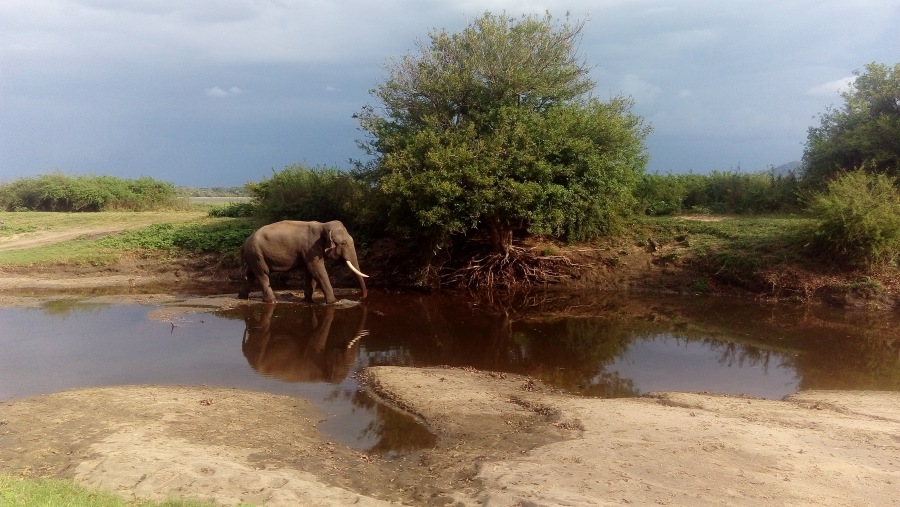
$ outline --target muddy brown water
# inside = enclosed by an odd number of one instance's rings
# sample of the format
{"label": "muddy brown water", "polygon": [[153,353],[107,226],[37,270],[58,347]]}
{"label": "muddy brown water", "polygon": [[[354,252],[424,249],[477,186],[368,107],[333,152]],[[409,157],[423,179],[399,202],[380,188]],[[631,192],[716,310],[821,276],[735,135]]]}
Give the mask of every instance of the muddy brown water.
{"label": "muddy brown water", "polygon": [[229,310],[185,315],[172,324],[148,318],[160,305],[97,304],[68,300],[52,301],[39,308],[0,308],[0,401],[84,387],[135,384],[164,384],[224,386],[298,396],[313,401],[325,414],[318,427],[331,439],[365,451],[399,452],[433,445],[435,437],[411,419],[375,403],[360,388],[354,374],[367,366],[384,365],[465,367],[534,376],[562,390],[584,395],[608,397],[638,396],[651,391],[702,391],[778,399],[803,389],[900,390],[900,316],[784,304],[772,305],[728,298],[626,296],[619,294],[536,293],[509,301],[475,301],[470,298],[372,291],[365,303],[338,308],[303,304],[251,305]]}

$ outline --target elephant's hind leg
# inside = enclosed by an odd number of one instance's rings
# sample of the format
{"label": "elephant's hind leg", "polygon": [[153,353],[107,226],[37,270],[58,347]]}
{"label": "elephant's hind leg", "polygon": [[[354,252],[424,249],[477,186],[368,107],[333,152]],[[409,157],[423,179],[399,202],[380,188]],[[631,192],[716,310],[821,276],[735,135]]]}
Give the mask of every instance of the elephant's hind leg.
{"label": "elephant's hind leg", "polygon": [[249,269],[247,269],[240,289],[238,293],[238,299],[249,299],[250,289],[255,279],[255,274]]}

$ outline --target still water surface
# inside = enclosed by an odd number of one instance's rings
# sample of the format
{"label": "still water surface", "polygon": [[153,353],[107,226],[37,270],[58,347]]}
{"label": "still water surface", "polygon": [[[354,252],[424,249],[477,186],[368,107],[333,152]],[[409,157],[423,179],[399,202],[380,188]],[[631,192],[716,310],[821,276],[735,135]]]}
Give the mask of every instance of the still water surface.
{"label": "still water surface", "polygon": [[134,384],[169,384],[225,386],[299,396],[310,400],[326,414],[318,427],[334,440],[361,449],[397,451],[431,444],[433,437],[403,417],[376,404],[358,389],[353,373],[370,365],[458,366],[531,375],[567,391],[590,396],[635,396],[661,390],[722,392],[777,399],[802,389],[863,389],[900,390],[900,317],[822,308],[812,309],[788,305],[771,306],[740,300],[689,297],[657,298],[618,295],[542,294],[503,304],[478,303],[459,297],[380,293],[374,290],[364,304],[345,308],[290,304],[242,306],[234,310],[187,315],[174,326],[147,317],[157,306],[55,302],[38,309],[0,308],[0,401],[82,387]]}

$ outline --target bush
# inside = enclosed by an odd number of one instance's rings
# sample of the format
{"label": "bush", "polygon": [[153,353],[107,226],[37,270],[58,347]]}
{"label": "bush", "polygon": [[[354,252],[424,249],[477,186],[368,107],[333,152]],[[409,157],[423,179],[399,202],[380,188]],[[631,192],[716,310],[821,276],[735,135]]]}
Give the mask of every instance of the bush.
{"label": "bush", "polygon": [[717,213],[765,213],[789,211],[798,207],[798,180],[793,174],[777,175],[770,171],[763,171],[747,173],[736,171],[714,171],[708,175],[690,174],[644,174],[634,192],[644,213],[651,216],[670,215],[701,210]]}
{"label": "bush", "polygon": [[58,172],[30,178],[22,178],[0,186],[0,208],[9,211],[38,211],[87,212],[117,210],[142,211],[160,209],[168,209],[177,207],[179,199],[174,185],[147,177],[136,179],[126,179],[110,176],[68,176]]}
{"label": "bush", "polygon": [[256,199],[257,214],[269,221],[276,221],[285,219],[326,221],[341,220],[346,226],[350,227],[357,222],[366,191],[366,186],[349,173],[333,168],[310,168],[300,165],[291,165],[258,183],[248,184],[249,192]]}
{"label": "bush", "polygon": [[231,203],[220,206],[213,206],[208,212],[208,216],[215,218],[240,218],[253,216],[256,212],[256,207],[253,203],[245,202],[241,202],[239,203]]}
{"label": "bush", "polygon": [[183,224],[162,223],[100,239],[99,246],[114,248],[157,250],[171,252],[181,250],[197,253],[229,253],[238,251],[247,237],[258,227],[254,221],[239,220],[223,222],[202,224],[195,223]]}
{"label": "bush", "polygon": [[844,174],[828,183],[826,190],[813,195],[808,208],[820,221],[812,232],[813,244],[819,253],[832,256],[838,261],[851,265],[868,267],[895,262],[900,252],[900,198],[894,178],[881,174],[871,174],[861,169]]}

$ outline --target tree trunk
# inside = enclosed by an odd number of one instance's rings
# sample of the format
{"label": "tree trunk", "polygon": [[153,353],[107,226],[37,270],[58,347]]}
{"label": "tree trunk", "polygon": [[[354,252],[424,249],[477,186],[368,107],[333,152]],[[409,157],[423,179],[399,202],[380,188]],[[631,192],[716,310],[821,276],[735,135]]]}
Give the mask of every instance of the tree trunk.
{"label": "tree trunk", "polygon": [[513,232],[513,227],[508,223],[495,216],[491,218],[489,225],[489,229],[492,245],[495,251],[505,256],[509,255],[510,250],[512,246]]}

